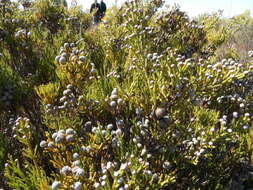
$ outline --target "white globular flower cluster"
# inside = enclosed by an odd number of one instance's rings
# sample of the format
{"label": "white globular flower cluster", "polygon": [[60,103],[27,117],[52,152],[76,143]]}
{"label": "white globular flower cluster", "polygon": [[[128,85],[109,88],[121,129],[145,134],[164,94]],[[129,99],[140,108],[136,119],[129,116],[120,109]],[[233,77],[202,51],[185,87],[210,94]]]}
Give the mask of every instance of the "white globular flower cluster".
{"label": "white globular flower cluster", "polygon": [[248,51],[248,56],[252,58],[253,56],[253,50],[249,50],[251,51]]}
{"label": "white globular flower cluster", "polygon": [[31,36],[32,34],[33,33],[25,29],[22,29],[20,30],[15,33],[15,37],[18,38],[26,38]]}
{"label": "white globular flower cluster", "polygon": [[118,89],[116,88],[114,88],[113,91],[112,90],[109,100],[110,98],[109,105],[112,109],[120,109],[124,104],[125,103],[123,99],[119,98],[118,91]]}
{"label": "white globular flower cluster", "polygon": [[84,174],[84,169],[81,168],[77,166],[73,167],[75,168],[72,168],[72,172],[76,177],[80,177],[84,176],[85,172]]}
{"label": "white globular flower cluster", "polygon": [[78,181],[79,182],[75,182],[73,185],[73,189],[76,190],[81,190],[82,186],[82,183]]}
{"label": "white globular flower cluster", "polygon": [[[62,129],[52,134],[52,139],[53,139],[55,143],[61,143],[65,142],[70,143],[74,141],[75,137],[75,131],[73,129],[69,128],[65,131],[66,130]],[[54,144],[52,141],[51,144],[52,148],[54,145]]]}
{"label": "white globular flower cluster", "polygon": [[65,175],[69,175],[72,171],[71,167],[69,166],[64,166],[60,171],[61,174]]}
{"label": "white globular flower cluster", "polygon": [[54,181],[51,186],[52,190],[58,190],[61,186],[61,182],[59,181]]}

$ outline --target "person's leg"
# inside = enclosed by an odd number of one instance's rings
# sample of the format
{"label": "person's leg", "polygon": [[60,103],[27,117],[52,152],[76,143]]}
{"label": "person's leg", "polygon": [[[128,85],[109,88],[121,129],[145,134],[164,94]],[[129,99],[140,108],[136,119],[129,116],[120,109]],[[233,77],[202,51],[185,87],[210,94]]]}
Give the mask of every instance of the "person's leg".
{"label": "person's leg", "polygon": [[98,18],[95,14],[93,17],[93,24],[97,24],[98,22]]}

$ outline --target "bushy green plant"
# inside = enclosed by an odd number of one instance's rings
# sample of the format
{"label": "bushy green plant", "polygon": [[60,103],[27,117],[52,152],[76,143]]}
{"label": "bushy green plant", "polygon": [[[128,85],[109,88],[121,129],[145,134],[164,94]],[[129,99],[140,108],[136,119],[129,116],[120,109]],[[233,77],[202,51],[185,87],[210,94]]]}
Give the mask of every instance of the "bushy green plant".
{"label": "bushy green plant", "polygon": [[[39,1],[32,5],[38,8],[34,15],[26,8],[27,14],[31,14],[31,18],[23,19],[27,23],[38,23],[41,17],[43,24],[28,28],[33,32],[29,39],[22,33],[19,40],[12,37],[18,48],[24,42],[28,43],[33,50],[31,55],[19,48],[20,54],[26,55],[29,60],[35,60],[36,68],[28,77],[14,67],[7,67],[8,61],[19,56],[10,51],[5,44],[12,44],[4,37],[4,57],[7,61],[4,66],[6,72],[0,72],[0,92],[7,83],[18,84],[17,92],[23,93],[26,86],[32,94],[25,99],[21,96],[17,96],[20,109],[12,111],[7,108],[1,118],[11,113],[3,124],[11,128],[8,137],[18,149],[10,152],[5,165],[5,181],[11,189],[72,189],[77,190],[108,189],[160,189],[242,189],[251,187],[252,137],[252,63],[248,62],[243,64],[231,58],[218,60],[213,51],[223,43],[217,37],[211,38],[217,21],[209,28],[200,26],[176,7],[159,12],[164,1],[154,0],[146,2],[136,0],[125,3],[120,9],[112,8],[102,23],[96,26],[90,26],[90,15],[82,13],[78,8],[70,10],[57,6],[51,1]],[[72,19],[76,17],[85,19],[82,22]],[[27,70],[20,63],[22,69]],[[27,99],[31,104],[27,105]],[[12,104],[16,109],[16,104]],[[35,55],[36,59],[31,58]]]}

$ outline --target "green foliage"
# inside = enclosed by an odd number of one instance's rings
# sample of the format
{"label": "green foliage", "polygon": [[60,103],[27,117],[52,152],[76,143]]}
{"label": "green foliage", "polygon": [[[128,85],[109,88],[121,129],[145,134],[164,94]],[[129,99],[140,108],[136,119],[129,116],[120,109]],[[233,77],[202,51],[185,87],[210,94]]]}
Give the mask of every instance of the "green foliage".
{"label": "green foliage", "polygon": [[7,108],[11,108],[18,107],[19,105],[19,103],[23,97],[25,95],[26,91],[23,87],[23,86],[20,82],[20,80],[18,76],[8,67],[2,63],[0,63],[0,103],[1,109]]}
{"label": "green foliage", "polygon": [[233,58],[242,62],[249,62],[248,53],[252,48],[252,30],[253,20],[251,16],[249,11],[245,11],[243,14],[227,19],[221,18],[223,12],[218,12],[211,15],[204,14],[198,18],[198,22],[203,23],[205,30],[207,33],[207,37],[209,42],[210,48],[214,48],[218,50],[216,52],[218,59],[227,58]]}
{"label": "green foliage", "polygon": [[20,190],[18,189],[27,190],[38,190],[47,189],[49,185],[49,181],[46,176],[45,172],[40,168],[36,168],[34,165],[26,163],[25,166],[27,168],[21,168],[24,166],[20,166],[19,162],[10,158],[9,161],[8,165],[5,170],[5,175],[8,179],[8,183],[11,188],[15,190]]}
{"label": "green foliage", "polygon": [[[91,15],[81,11],[80,7],[70,8],[56,5],[55,1],[34,1],[22,10],[17,9],[18,3],[5,2],[5,8],[13,8],[1,17],[0,26],[1,54],[0,83],[0,111],[1,130],[5,131],[7,143],[0,141],[0,162],[5,165],[3,185],[8,189],[113,189],[243,189],[252,187],[251,163],[252,159],[252,92],[253,79],[251,62],[240,63],[230,57],[240,59],[241,55],[236,49],[230,49],[221,57],[218,50],[241,30],[234,23],[238,22],[246,26],[253,24],[247,14],[235,18],[236,22],[229,20],[222,20],[218,14],[205,16],[196,21],[192,20],[177,7],[160,10],[164,2],[159,0],[143,1],[136,0],[124,3],[120,9],[112,7],[99,25],[91,26]],[[13,147],[7,159],[6,145]],[[11,101],[1,100],[13,94]],[[10,85],[12,90],[6,96],[6,90]]]}
{"label": "green foliage", "polygon": [[41,85],[37,87],[36,86],[36,91],[38,95],[44,104],[53,104],[55,100],[59,95],[60,87],[59,83],[49,83],[45,85]]}
{"label": "green foliage", "polygon": [[2,134],[1,136],[0,145],[0,165],[1,163],[0,172],[1,174],[4,168],[3,166],[4,166],[7,154],[8,144],[7,146],[7,141],[6,136],[5,138]]}

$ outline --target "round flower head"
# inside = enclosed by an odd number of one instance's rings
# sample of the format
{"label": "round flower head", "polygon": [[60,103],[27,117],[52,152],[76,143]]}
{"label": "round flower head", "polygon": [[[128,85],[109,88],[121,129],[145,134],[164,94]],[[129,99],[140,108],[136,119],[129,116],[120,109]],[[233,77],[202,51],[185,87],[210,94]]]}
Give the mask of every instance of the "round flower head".
{"label": "round flower head", "polygon": [[58,133],[56,132],[52,134],[52,138],[55,139],[57,137]]}
{"label": "round flower head", "polygon": [[54,142],[49,142],[48,145],[49,148],[53,148],[54,146]]}
{"label": "round flower head", "polygon": [[101,184],[103,186],[107,185],[106,184],[106,181],[102,181]]}
{"label": "round flower head", "polygon": [[56,62],[59,62],[59,60],[61,57],[60,56],[56,56],[55,59]]}
{"label": "round flower head", "polygon": [[115,101],[116,100],[118,99],[118,95],[112,95],[111,94],[110,99]]}
{"label": "round flower head", "polygon": [[108,163],[107,161],[106,168],[108,170],[113,167],[113,163],[109,161]]}
{"label": "round flower head", "polygon": [[69,95],[73,92],[69,89],[67,89],[63,91],[63,95],[65,96],[68,95]]}
{"label": "round flower head", "polygon": [[76,132],[71,128],[68,128],[66,131],[66,135],[72,135]]}
{"label": "round flower head", "polygon": [[73,155],[73,159],[76,160],[77,160],[81,157],[80,156],[78,153],[74,153]]}
{"label": "round flower head", "polygon": [[75,182],[73,186],[74,190],[81,190],[82,186],[82,183],[78,181],[79,182]]}
{"label": "round flower head", "polygon": [[60,173],[64,174],[65,175],[69,175],[67,174],[71,173],[72,169],[68,166],[65,166],[61,169]]}
{"label": "round flower head", "polygon": [[166,113],[166,110],[163,108],[158,107],[155,111],[155,114],[158,119],[160,119],[164,117]]}
{"label": "round flower head", "polygon": [[75,160],[73,163],[74,166],[80,166],[80,160]]}
{"label": "round flower head", "polygon": [[58,133],[55,139],[56,144],[57,143],[60,143],[64,141],[64,137],[65,137],[63,133]]}
{"label": "round flower head", "polygon": [[84,176],[84,170],[82,168],[76,167],[73,169],[72,168],[72,172],[78,177],[80,177]]}
{"label": "round flower head", "polygon": [[65,64],[66,62],[67,61],[65,56],[61,56],[59,59],[59,63],[61,64]]}
{"label": "round flower head", "polygon": [[118,95],[118,89],[116,88],[115,87],[111,93],[111,95]]}
{"label": "round flower head", "polygon": [[60,189],[61,183],[60,181],[54,181],[52,185],[51,186],[52,190],[57,190],[59,187]]}
{"label": "round flower head", "polygon": [[113,124],[108,124],[107,127],[108,130],[112,130],[113,126]]}
{"label": "round flower head", "polygon": [[73,142],[74,140],[74,135],[67,135],[66,137],[66,141],[69,142]]}
{"label": "round flower head", "polygon": [[79,59],[81,62],[85,62],[86,61],[86,57],[84,56],[80,56]]}
{"label": "round flower head", "polygon": [[117,129],[116,131],[116,135],[119,136],[122,134],[122,130],[121,129]]}
{"label": "round flower head", "polygon": [[128,164],[126,163],[122,163],[120,167],[121,170],[126,170],[128,166]]}
{"label": "round flower head", "polygon": [[233,112],[233,116],[234,118],[238,118],[238,112]]}
{"label": "round flower head", "polygon": [[111,107],[116,107],[117,103],[115,101],[111,101],[110,104]]}
{"label": "round flower head", "polygon": [[47,142],[43,140],[43,141],[40,142],[40,146],[41,148],[45,148],[47,146]]}
{"label": "round flower head", "polygon": [[95,188],[99,188],[100,184],[101,183],[96,182],[94,185]]}

